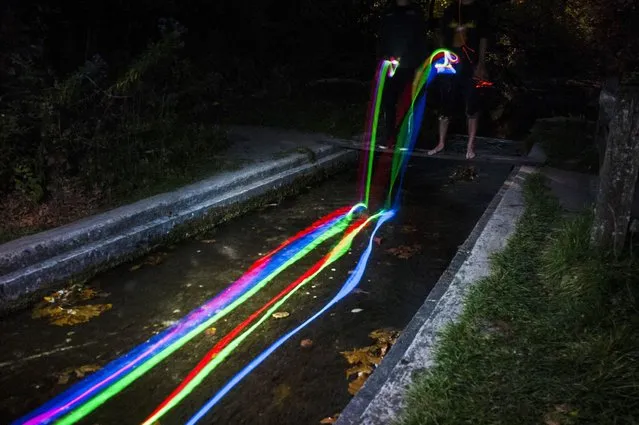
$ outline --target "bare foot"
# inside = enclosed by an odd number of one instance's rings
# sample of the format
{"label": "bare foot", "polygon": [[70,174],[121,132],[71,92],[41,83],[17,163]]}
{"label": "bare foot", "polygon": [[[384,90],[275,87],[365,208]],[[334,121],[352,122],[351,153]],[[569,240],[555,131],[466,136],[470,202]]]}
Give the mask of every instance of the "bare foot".
{"label": "bare foot", "polygon": [[471,160],[475,158],[476,156],[476,155],[473,149],[471,148],[472,149],[468,149],[466,155],[466,159]]}
{"label": "bare foot", "polygon": [[438,144],[435,148],[428,151],[427,154],[430,156],[434,155],[440,152],[444,149],[445,146],[442,144]]}

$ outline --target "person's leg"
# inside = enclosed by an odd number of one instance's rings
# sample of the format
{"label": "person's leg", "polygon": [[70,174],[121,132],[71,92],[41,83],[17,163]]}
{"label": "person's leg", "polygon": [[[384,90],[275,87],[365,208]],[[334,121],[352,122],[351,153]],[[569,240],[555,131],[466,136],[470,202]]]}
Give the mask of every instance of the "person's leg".
{"label": "person's leg", "polygon": [[428,155],[434,155],[445,149],[445,142],[451,117],[454,111],[455,91],[454,89],[455,85],[455,77],[452,75],[441,75],[439,83],[441,84],[441,108],[442,110],[439,119],[439,124],[438,143],[435,148],[428,151]]}
{"label": "person's leg", "polygon": [[396,79],[396,83],[398,87],[396,114],[396,120],[395,125],[398,132],[399,132],[406,116],[410,109],[412,97],[412,86],[415,74],[415,69],[404,69],[400,68],[393,78]]}
{"label": "person's leg", "polygon": [[445,147],[445,141],[447,134],[449,124],[450,120],[447,116],[439,116],[438,135],[438,143],[435,148],[428,151],[428,155],[434,155],[442,151]]}
{"label": "person's leg", "polygon": [[395,145],[400,142],[397,138],[399,137],[402,123],[411,103],[411,89],[415,71],[411,69],[399,68],[392,78],[393,82],[393,92],[395,95],[395,102],[393,105],[393,113],[392,128],[395,130],[387,138],[384,144],[390,150],[378,154],[376,159],[375,170],[369,205],[369,209],[376,211],[377,209],[389,206],[393,193],[389,193],[392,173],[392,167]]}
{"label": "person's leg", "polygon": [[384,116],[385,130],[385,137],[383,140],[382,144],[386,144],[389,139],[396,137],[395,121],[397,100],[398,95],[397,82],[394,78],[387,78],[386,81],[382,96],[382,106],[385,117]]}
{"label": "person's leg", "polygon": [[[398,135],[397,113],[402,112],[400,102],[405,87],[410,78],[411,74],[410,70],[399,68],[396,72],[393,77],[387,77],[382,98],[382,105],[385,115],[384,119],[386,130],[384,139],[380,139],[378,146],[382,146],[393,149]],[[374,211],[384,207],[385,201],[387,196],[388,184],[390,180],[393,154],[388,152],[376,152],[375,157],[374,172],[370,191],[369,210]]]}
{"label": "person's leg", "polygon": [[475,141],[478,124],[478,120],[477,116],[468,117],[467,126],[468,124],[468,141],[467,148],[466,159],[472,159],[476,157],[475,150]]}
{"label": "person's leg", "polygon": [[477,132],[479,112],[480,110],[478,89],[476,87],[475,82],[471,77],[466,84],[466,109],[468,132],[468,140],[466,158],[468,159],[472,159],[476,157],[475,148],[475,141]]}

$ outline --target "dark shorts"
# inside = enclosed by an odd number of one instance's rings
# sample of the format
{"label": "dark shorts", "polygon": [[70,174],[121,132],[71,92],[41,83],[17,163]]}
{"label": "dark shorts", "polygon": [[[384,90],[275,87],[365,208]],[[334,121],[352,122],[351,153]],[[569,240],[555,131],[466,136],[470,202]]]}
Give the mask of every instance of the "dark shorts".
{"label": "dark shorts", "polygon": [[437,77],[441,95],[441,108],[440,113],[441,117],[449,118],[453,116],[458,101],[463,101],[465,105],[465,113],[468,118],[474,118],[478,116],[481,106],[479,92],[473,79],[472,67],[463,63],[456,74],[446,74],[438,75]]}

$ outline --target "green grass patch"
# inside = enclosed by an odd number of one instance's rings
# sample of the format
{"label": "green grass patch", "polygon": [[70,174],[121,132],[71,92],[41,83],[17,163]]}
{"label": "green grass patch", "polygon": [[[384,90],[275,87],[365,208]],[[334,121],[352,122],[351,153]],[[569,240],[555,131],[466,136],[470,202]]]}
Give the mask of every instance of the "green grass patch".
{"label": "green grass patch", "polygon": [[588,214],[564,219],[557,201],[547,190],[542,177],[532,176],[525,186],[526,210],[506,249],[493,258],[491,274],[471,289],[460,320],[443,331],[437,351],[435,366],[417,378],[410,389],[407,409],[399,425],[517,424],[639,424],[639,318],[637,305],[639,266],[631,254],[620,260],[609,260],[591,251],[588,246],[591,218]]}
{"label": "green grass patch", "polygon": [[526,141],[527,147],[531,148],[533,144],[538,143],[542,146],[548,157],[548,162],[551,166],[577,172],[597,173],[599,164],[598,155],[594,141],[595,123],[580,118],[562,117],[537,120],[531,129]]}

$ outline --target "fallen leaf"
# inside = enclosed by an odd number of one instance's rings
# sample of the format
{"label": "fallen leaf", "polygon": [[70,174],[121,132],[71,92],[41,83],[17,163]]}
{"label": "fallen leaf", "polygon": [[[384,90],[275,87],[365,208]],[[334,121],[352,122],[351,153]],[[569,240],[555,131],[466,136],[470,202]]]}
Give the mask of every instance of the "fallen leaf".
{"label": "fallen leaf", "polygon": [[373,239],[374,241],[378,246],[381,245],[381,244],[383,240],[381,237],[376,237]]}
{"label": "fallen leaf", "polygon": [[92,364],[94,365],[85,365],[78,368],[74,370],[75,373],[77,378],[82,378],[88,373],[94,372],[102,368],[98,365]]}
{"label": "fallen leaf", "polygon": [[217,331],[218,330],[214,327],[213,327],[206,329],[205,334],[205,335],[210,336],[215,336]]}
{"label": "fallen leaf", "polygon": [[66,373],[68,374],[63,374],[59,376],[57,383],[60,385],[63,385],[69,382],[70,374]]}
{"label": "fallen leaf", "polygon": [[346,377],[347,379],[351,377],[353,375],[358,375],[358,376],[363,373],[366,374],[371,374],[373,370],[372,366],[367,364],[361,363],[346,370]]}
{"label": "fallen leaf", "polygon": [[309,348],[313,346],[313,341],[310,339],[303,339],[300,344],[302,348]]}
{"label": "fallen leaf", "polygon": [[272,314],[272,317],[276,319],[279,319],[288,317],[291,314],[287,312],[277,312]]}
{"label": "fallen leaf", "polygon": [[214,239],[206,239],[204,240],[200,240],[201,243],[210,244],[216,243],[216,240]]}
{"label": "fallen leaf", "polygon": [[344,352],[340,353],[345,357],[349,364],[359,364],[357,363],[368,365],[377,365],[381,362],[381,358],[374,355],[372,352],[376,347],[375,346],[371,346]]}
{"label": "fallen leaf", "polygon": [[347,362],[353,366],[346,370],[346,380],[350,379],[351,376],[356,375],[355,380],[349,382],[348,390],[350,394],[355,395],[376,367],[380,364],[382,359],[387,354],[388,350],[396,341],[400,333],[396,330],[383,328],[370,332],[369,336],[377,342],[373,345],[340,353],[346,358]]}
{"label": "fallen leaf", "polygon": [[98,296],[98,292],[91,288],[84,288],[80,293],[79,298],[84,301],[87,301],[97,297]]}
{"label": "fallen leaf", "polygon": [[400,334],[400,332],[396,330],[383,328],[372,331],[368,336],[373,339],[378,343],[386,343],[392,345],[395,343]]}
{"label": "fallen leaf", "polygon": [[421,245],[418,244],[413,246],[407,246],[403,245],[395,248],[389,248],[386,252],[390,253],[401,259],[406,259],[410,258],[416,254],[421,249]]}
{"label": "fallen leaf", "polygon": [[352,313],[356,314],[361,312],[364,310],[360,308],[354,308],[356,309],[352,309],[351,312]]}
{"label": "fallen leaf", "polygon": [[130,271],[134,271],[139,270],[142,266],[142,264],[137,264],[133,266],[128,270]]}
{"label": "fallen leaf", "polygon": [[385,344],[381,346],[380,347],[380,356],[383,358],[387,353],[390,346],[389,344]]}
{"label": "fallen leaf", "polygon": [[63,314],[64,310],[61,306],[53,306],[49,307],[43,307],[34,309],[32,313],[32,318],[37,319],[41,318],[50,317],[57,315]]}
{"label": "fallen leaf", "polygon": [[359,376],[358,377],[358,378],[350,382],[348,388],[349,393],[354,396],[362,387],[366,381],[368,377],[368,375],[363,374]]}
{"label": "fallen leaf", "polygon": [[340,415],[339,413],[336,414],[330,417],[327,417],[321,420],[320,423],[321,424],[335,424],[337,421]]}
{"label": "fallen leaf", "polygon": [[88,373],[94,372],[102,368],[98,365],[94,364],[84,365],[77,368],[72,367],[64,370],[58,375],[58,379],[57,384],[63,385],[69,382],[71,376],[75,375],[76,378],[80,379],[84,377]]}

